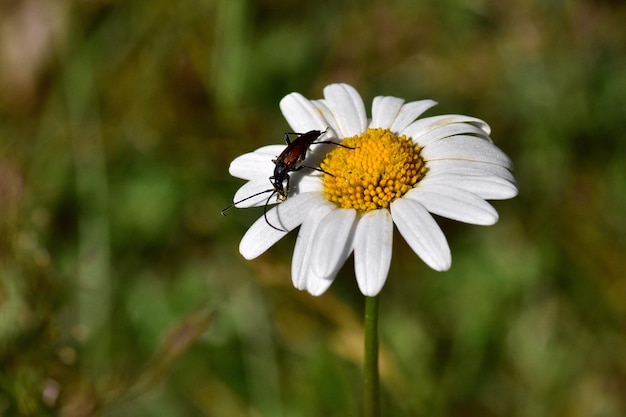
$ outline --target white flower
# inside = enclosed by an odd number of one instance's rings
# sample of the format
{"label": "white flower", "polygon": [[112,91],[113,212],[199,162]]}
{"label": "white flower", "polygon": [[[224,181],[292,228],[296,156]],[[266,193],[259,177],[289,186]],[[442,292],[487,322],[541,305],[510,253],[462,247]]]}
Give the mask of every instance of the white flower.
{"label": "white flower", "polygon": [[[386,281],[392,257],[393,223],[418,256],[431,268],[443,272],[451,267],[451,255],[445,236],[430,213],[471,224],[492,225],[498,220],[498,213],[485,199],[512,199],[517,193],[516,183],[511,173],[512,161],[490,141],[490,127],[483,120],[461,115],[445,115],[417,119],[421,114],[436,104],[432,99],[406,103],[400,98],[379,95],[373,101],[371,121],[367,117],[364,103],[356,90],[347,84],[333,84],[325,87],[323,100],[309,100],[298,93],[291,93],[281,100],[280,107],[293,132],[328,131],[318,139],[342,143],[345,147],[322,144],[312,144],[302,165],[321,168],[324,172],[306,168],[291,173],[288,198],[281,203],[273,194],[269,204],[280,202],[252,225],[240,242],[240,252],[247,259],[255,259],[289,232],[300,225],[292,261],[292,277],[295,287],[319,296],[327,289],[350,254],[354,252],[355,272],[359,288],[364,295],[377,295]],[[238,157],[230,165],[230,174],[248,181],[234,196],[235,201],[271,188],[268,178],[274,173],[274,160],[287,145],[271,145]],[[239,203],[238,207],[265,206],[269,192]]]}

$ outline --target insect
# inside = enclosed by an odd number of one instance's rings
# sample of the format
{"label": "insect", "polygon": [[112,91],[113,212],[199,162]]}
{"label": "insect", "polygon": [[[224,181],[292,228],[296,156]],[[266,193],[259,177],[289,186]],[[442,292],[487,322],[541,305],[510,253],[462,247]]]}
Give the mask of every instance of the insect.
{"label": "insect", "polygon": [[[225,208],[221,212],[224,216],[226,211],[240,203],[262,194],[271,193],[265,203],[264,208],[264,216],[265,220],[269,226],[279,231],[286,231],[277,227],[270,223],[267,217],[267,207],[272,197],[277,194],[279,200],[283,201],[287,199],[289,190],[290,173],[298,171],[305,168],[322,172],[329,175],[333,175],[317,167],[302,164],[306,156],[309,147],[314,144],[331,144],[350,149],[353,149],[330,140],[314,142],[328,131],[328,127],[325,131],[316,130],[312,130],[305,133],[285,133],[285,139],[287,146],[277,158],[271,161],[275,164],[274,173],[269,179],[273,188],[268,189],[254,194],[233,203]],[[292,141],[289,135],[297,135],[298,137]]]}

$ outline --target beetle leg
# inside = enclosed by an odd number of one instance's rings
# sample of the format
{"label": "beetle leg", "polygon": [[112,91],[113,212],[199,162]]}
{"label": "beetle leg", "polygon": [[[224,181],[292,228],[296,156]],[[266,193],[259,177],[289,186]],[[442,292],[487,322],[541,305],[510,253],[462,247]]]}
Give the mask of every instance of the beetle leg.
{"label": "beetle leg", "polygon": [[330,144],[338,146],[343,148],[350,149],[355,149],[357,148],[347,146],[340,143],[338,143],[331,141],[321,141],[317,142],[314,142],[310,145],[321,144]]}
{"label": "beetle leg", "polygon": [[305,165],[300,165],[300,166],[294,169],[293,172],[298,171],[304,168],[315,170],[334,177],[334,175],[318,167],[307,166]]}

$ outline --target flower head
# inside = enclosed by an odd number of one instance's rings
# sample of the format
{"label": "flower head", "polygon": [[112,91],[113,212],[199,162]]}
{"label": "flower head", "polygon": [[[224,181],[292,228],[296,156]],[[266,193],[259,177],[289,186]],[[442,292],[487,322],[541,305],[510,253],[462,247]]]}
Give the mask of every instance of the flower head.
{"label": "flower head", "polygon": [[[290,231],[300,226],[292,260],[292,277],[294,285],[315,295],[322,294],[330,285],[346,260],[353,251],[357,284],[364,295],[377,295],[386,281],[391,261],[394,224],[412,249],[428,266],[439,271],[448,270],[451,264],[451,255],[445,236],[430,213],[471,224],[492,225],[498,220],[498,213],[486,200],[513,198],[517,193],[511,160],[491,142],[489,126],[482,120],[460,114],[418,118],[436,104],[432,99],[406,103],[400,98],[385,96],[373,98],[372,118],[368,119],[363,101],[357,91],[347,84],[331,84],[324,89],[324,100],[309,100],[298,93],[292,93],[281,99],[280,108],[294,132],[325,131],[317,142],[336,142],[342,147],[326,143],[312,144],[299,170],[290,172],[288,198],[282,202],[273,194],[270,203],[280,203],[253,224],[242,239],[239,250],[246,259],[252,259],[263,253]],[[235,194],[235,202],[256,193],[260,194],[236,205],[239,207],[262,206],[268,201],[268,179],[274,171],[273,159],[284,150],[286,145],[271,145],[238,157],[230,165],[230,174],[249,181]]]}

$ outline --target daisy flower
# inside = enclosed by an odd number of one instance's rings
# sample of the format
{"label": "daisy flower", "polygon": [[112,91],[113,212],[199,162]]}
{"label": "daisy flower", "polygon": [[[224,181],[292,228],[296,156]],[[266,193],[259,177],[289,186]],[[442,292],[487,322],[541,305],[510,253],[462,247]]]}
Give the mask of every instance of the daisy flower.
{"label": "daisy flower", "polygon": [[[408,102],[392,96],[375,96],[372,106],[372,118],[368,119],[363,100],[354,88],[346,84],[331,84],[324,89],[324,100],[310,100],[298,93],[291,93],[281,100],[280,107],[293,132],[325,131],[318,140],[342,143],[343,147],[312,143],[302,166],[318,168],[322,171],[306,168],[290,173],[289,192],[284,202],[272,194],[270,204],[279,203],[253,224],[241,240],[239,251],[247,259],[253,259],[262,254],[290,231],[299,227],[292,263],[292,279],[295,287],[319,296],[327,289],[350,254],[354,252],[355,272],[359,288],[365,296],[376,296],[386,281],[392,256],[393,224],[417,255],[430,267],[440,272],[451,267],[451,253],[444,234],[431,214],[471,224],[492,225],[498,220],[498,213],[486,200],[509,199],[517,194],[516,182],[511,173],[512,161],[489,139],[490,128],[483,120],[463,115],[446,115],[418,118],[437,103],[431,100]],[[270,145],[236,158],[230,165],[230,175],[249,181],[235,193],[234,202],[258,193],[262,194],[238,203],[237,207],[264,206],[268,200],[268,179],[274,172],[274,160],[287,145]]]}

